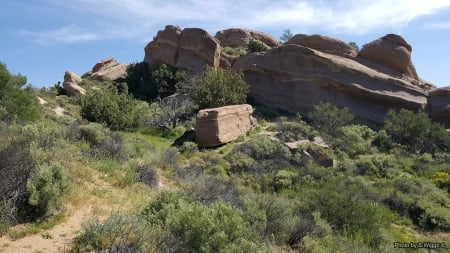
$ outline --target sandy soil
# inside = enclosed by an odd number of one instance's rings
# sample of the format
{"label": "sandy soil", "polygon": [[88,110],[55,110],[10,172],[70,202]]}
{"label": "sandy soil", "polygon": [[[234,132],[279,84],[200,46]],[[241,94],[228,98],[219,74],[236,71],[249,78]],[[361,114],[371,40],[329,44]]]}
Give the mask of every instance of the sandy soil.
{"label": "sandy soil", "polygon": [[63,108],[59,106],[58,106],[54,109],[53,110],[56,114],[58,116],[64,116],[67,111]]}
{"label": "sandy soil", "polygon": [[0,253],[23,253],[40,251],[48,253],[55,253],[64,252],[70,249],[72,241],[78,234],[81,229],[83,224],[90,220],[93,216],[93,206],[86,206],[76,210],[68,217],[66,221],[50,229],[34,235],[27,236],[23,238],[13,241],[8,236],[0,237]]}

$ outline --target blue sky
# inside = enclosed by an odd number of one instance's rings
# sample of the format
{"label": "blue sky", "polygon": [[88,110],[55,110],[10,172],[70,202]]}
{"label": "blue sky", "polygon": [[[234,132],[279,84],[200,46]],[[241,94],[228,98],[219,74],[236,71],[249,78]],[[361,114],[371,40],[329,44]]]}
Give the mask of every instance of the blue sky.
{"label": "blue sky", "polygon": [[119,62],[128,63],[143,61],[144,55],[144,46],[166,25],[171,24],[183,27],[201,27],[214,36],[216,31],[229,28],[248,28],[266,32],[278,39],[284,29],[290,29],[292,33],[320,34],[330,36],[347,42],[354,41],[360,46],[389,33],[401,34],[413,47],[412,58],[420,77],[438,86],[450,86],[450,0],[296,0],[249,0],[245,1],[221,0],[91,0],[0,0],[0,62],[6,63],[10,72],[23,74],[28,78],[28,82],[37,87],[50,86],[63,79],[64,71],[69,70],[81,75],[90,69],[95,63],[104,58],[115,57]]}

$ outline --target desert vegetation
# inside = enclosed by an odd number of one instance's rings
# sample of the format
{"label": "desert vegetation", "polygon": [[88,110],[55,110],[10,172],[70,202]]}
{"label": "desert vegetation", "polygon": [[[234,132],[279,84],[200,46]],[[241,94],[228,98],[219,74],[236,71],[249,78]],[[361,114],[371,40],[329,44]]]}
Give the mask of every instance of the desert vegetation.
{"label": "desert vegetation", "polygon": [[[98,90],[90,90],[82,97],[57,96],[58,88],[28,88],[23,76],[9,73],[5,65],[1,65],[0,92],[0,235],[10,243],[0,244],[0,251],[18,239],[41,233],[42,239],[60,236],[50,230],[62,224],[73,215],[73,211],[90,207],[96,211],[84,221],[79,233],[67,234],[71,241],[59,251],[74,252],[409,252],[394,248],[394,242],[429,242],[450,244],[450,154],[450,135],[443,126],[431,121],[425,113],[405,110],[388,112],[384,125],[375,130],[357,122],[349,110],[326,103],[317,104],[309,115],[292,115],[254,104],[255,114],[260,122],[258,128],[230,143],[214,149],[203,149],[188,141],[179,146],[170,145],[193,125],[193,116],[198,109],[246,102],[249,90],[241,73],[206,67],[201,75],[193,76],[167,66],[161,66],[152,70],[143,64],[134,64],[130,69],[129,79],[118,83],[97,83]],[[326,167],[310,159],[304,159],[305,155],[319,153],[337,161],[336,166]],[[64,106],[68,113],[56,117],[51,106]],[[294,150],[283,143],[304,140]],[[35,101],[37,95],[49,103],[43,106]],[[178,99],[165,97],[177,93],[185,95]],[[327,145],[318,145],[314,142],[319,136]],[[277,140],[266,135],[274,132]],[[428,252],[425,248],[414,252]]]}

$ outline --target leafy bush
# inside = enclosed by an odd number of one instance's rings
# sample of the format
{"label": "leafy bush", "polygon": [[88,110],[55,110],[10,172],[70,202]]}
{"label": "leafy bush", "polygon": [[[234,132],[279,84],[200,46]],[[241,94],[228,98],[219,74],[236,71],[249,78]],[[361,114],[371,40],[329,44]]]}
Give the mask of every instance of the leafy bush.
{"label": "leafy bush", "polygon": [[145,165],[139,165],[135,170],[137,181],[145,184],[153,188],[157,188],[159,180],[158,179],[157,170],[154,168],[149,168],[149,166]]}
{"label": "leafy bush", "polygon": [[153,233],[145,219],[140,216],[115,213],[103,221],[97,220],[92,221],[84,228],[84,232],[75,239],[75,245],[72,251],[75,252],[83,252],[95,250],[97,252],[132,252],[130,253],[146,252],[150,250],[151,248],[152,237]]}
{"label": "leafy bush", "polygon": [[312,119],[312,125],[321,131],[332,136],[337,136],[340,132],[341,127],[346,125],[350,125],[354,118],[354,115],[346,108],[341,109],[329,103],[321,103],[315,106],[310,115]]}
{"label": "leafy bush", "polygon": [[230,171],[236,173],[241,173],[246,171],[250,168],[252,167],[255,162],[255,160],[248,155],[240,152],[231,152],[226,158],[229,163],[230,167]]}
{"label": "leafy bush", "polygon": [[394,155],[388,155],[380,154],[378,155],[361,155],[356,161],[357,170],[357,174],[362,175],[371,175],[382,178],[394,178],[400,171],[398,160]]}
{"label": "leafy bush", "polygon": [[127,83],[128,91],[133,94],[136,98],[147,101],[152,100],[158,97],[162,98],[170,95],[176,92],[176,86],[185,80],[185,73],[177,68],[164,64],[161,65],[151,70],[149,66],[146,62],[139,62],[141,63],[130,64],[127,70],[128,76],[124,81]]}
{"label": "leafy bush", "polygon": [[88,155],[101,159],[114,159],[118,161],[125,161],[127,157],[123,140],[122,135],[118,132],[112,132],[108,129],[99,124],[95,123],[90,123],[90,124],[81,126],[79,127],[80,135],[79,135],[81,139],[86,141],[89,145]]}
{"label": "leafy bush", "polygon": [[32,121],[37,120],[40,116],[39,108],[32,87],[24,87],[27,81],[25,77],[19,74],[14,75],[9,72],[5,64],[0,63],[0,107],[3,111],[0,115],[1,116],[0,120],[9,120]]}
{"label": "leafy bush", "polygon": [[175,94],[172,96],[170,96],[163,99],[158,99],[157,101],[150,104],[150,109],[151,111],[149,119],[147,122],[149,124],[153,127],[166,128],[176,128],[179,122],[183,120],[187,120],[193,116],[195,111],[196,107],[191,99],[183,95],[179,94]]}
{"label": "leafy bush", "polygon": [[231,69],[213,68],[215,67],[205,66],[203,73],[193,79],[193,83],[188,84],[184,87],[198,106],[200,109],[245,103],[250,90],[249,85],[244,80],[243,73],[239,72],[235,72]]}
{"label": "leafy bush", "polygon": [[171,148],[165,150],[161,152],[160,157],[159,164],[161,168],[166,169],[173,169],[177,167],[178,165],[178,151],[175,147],[171,147]]}
{"label": "leafy bush", "polygon": [[247,53],[245,49],[240,47],[238,48],[234,48],[226,46],[226,47],[223,48],[223,52],[229,55],[238,56],[246,55]]}
{"label": "leafy bush", "polygon": [[188,158],[190,158],[194,156],[198,151],[198,146],[195,142],[187,141],[186,141],[179,147],[179,151]]}
{"label": "leafy bush", "polygon": [[374,138],[375,138],[376,132],[364,125],[348,125],[350,126],[345,126],[341,128],[342,135],[341,135],[334,141],[336,144],[335,146],[343,151],[348,155],[353,158],[359,155],[366,154],[370,154],[372,146],[371,145]]}
{"label": "leafy bush", "polygon": [[210,205],[217,201],[221,201],[229,204],[233,206],[238,206],[241,204],[239,198],[239,194],[233,181],[204,173],[201,173],[197,175],[189,178],[184,178],[185,184],[185,188],[190,197],[201,203],[205,205]]}
{"label": "leafy bush", "polygon": [[268,50],[268,47],[262,42],[257,40],[251,39],[253,40],[250,40],[248,45],[248,49],[250,53],[259,52],[264,52]]}
{"label": "leafy bush", "polygon": [[69,181],[62,167],[56,164],[42,166],[32,174],[27,183],[27,189],[29,193],[29,198],[28,200],[29,204],[35,208],[34,213],[35,211],[37,217],[41,217],[46,215],[50,215],[61,209],[62,205],[62,196],[68,189]]}
{"label": "leafy bush", "polygon": [[288,142],[295,141],[303,139],[306,139],[313,140],[314,138],[317,134],[311,127],[301,120],[297,122],[290,122],[282,121],[277,124],[277,131],[280,133],[276,135],[281,141]]}
{"label": "leafy bush", "polygon": [[118,93],[117,89],[113,88],[96,90],[81,97],[81,116],[90,121],[105,124],[113,130],[121,130],[139,127],[142,125],[147,117],[148,111],[148,105],[145,103],[137,101],[127,94]]}
{"label": "leafy bush", "polygon": [[426,113],[422,112],[413,112],[402,108],[399,112],[389,111],[387,118],[385,121],[384,128],[393,141],[406,146],[408,150],[414,152],[429,153],[433,153],[440,150],[445,151],[450,151],[450,135],[442,125],[431,121]]}

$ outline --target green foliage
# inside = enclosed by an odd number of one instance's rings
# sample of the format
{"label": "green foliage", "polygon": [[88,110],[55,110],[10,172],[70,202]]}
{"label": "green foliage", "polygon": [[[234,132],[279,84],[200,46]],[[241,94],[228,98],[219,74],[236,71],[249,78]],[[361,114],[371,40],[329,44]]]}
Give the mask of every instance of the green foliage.
{"label": "green foliage", "polygon": [[305,139],[313,140],[317,134],[318,133],[313,130],[311,126],[300,120],[296,120],[298,121],[282,121],[278,122],[277,127],[277,131],[280,132],[276,135],[281,141],[288,142],[300,140]]}
{"label": "green foliage", "polygon": [[443,151],[450,151],[450,135],[441,124],[432,122],[426,113],[422,112],[415,112],[403,109],[398,112],[393,111],[389,111],[384,126],[384,128],[391,137],[393,141],[406,146],[410,152],[433,153],[440,150]]}
{"label": "green foliage", "polygon": [[353,158],[359,155],[371,153],[372,145],[371,145],[374,138],[375,138],[376,132],[372,130],[368,127],[364,125],[348,125],[350,126],[345,126],[341,128],[342,134],[334,141],[336,144],[335,146],[345,152],[349,156]]}
{"label": "green foliage", "polygon": [[356,161],[357,170],[357,174],[362,175],[372,175],[381,178],[393,178],[399,174],[400,170],[398,160],[395,156],[382,154],[375,155],[361,155]]}
{"label": "green foliage", "polygon": [[261,41],[252,39],[252,40],[249,41],[248,47],[248,51],[251,53],[260,52],[264,52],[268,50],[268,47],[262,42]]}
{"label": "green foliage", "polygon": [[348,45],[350,46],[357,51],[359,51],[359,47],[356,42],[352,41],[347,43],[349,44]]}
{"label": "green foliage", "polygon": [[310,115],[312,119],[312,125],[321,131],[332,136],[337,136],[340,132],[341,127],[348,125],[350,125],[354,118],[353,114],[349,112],[348,108],[341,109],[329,103],[321,103],[318,105],[316,105]]}
{"label": "green foliage", "polygon": [[170,96],[163,99],[158,99],[157,101],[150,104],[150,115],[149,120],[146,122],[153,127],[166,128],[172,129],[176,128],[179,122],[184,120],[185,121],[191,118],[194,114],[196,107],[191,99],[183,95],[179,94],[175,94],[172,96]]}
{"label": "green foliage", "polygon": [[36,120],[40,118],[40,113],[35,95],[33,89],[30,87],[24,87],[26,83],[26,77],[19,74],[14,75],[9,72],[5,64],[0,63],[0,107],[3,111],[0,115],[0,120],[9,120],[30,121]]}
{"label": "green foliage", "polygon": [[40,166],[38,170],[34,172],[27,182],[27,189],[29,193],[29,197],[28,201],[30,205],[34,207],[37,217],[40,217],[53,214],[62,207],[62,195],[68,190],[69,182],[64,170],[59,164],[52,164]]}
{"label": "green foliage", "polygon": [[229,55],[238,56],[246,55],[247,53],[245,49],[240,47],[238,48],[234,48],[226,46],[226,47],[223,48],[223,52]]}
{"label": "green foliage", "polygon": [[255,162],[255,160],[246,154],[244,154],[240,152],[233,152],[228,155],[227,158],[228,161],[230,166],[230,171],[236,173],[241,173],[247,171]]}
{"label": "green foliage", "polygon": [[84,232],[75,239],[75,245],[71,252],[83,252],[95,250],[97,252],[148,252],[151,248],[152,237],[153,233],[144,218],[140,216],[115,213],[103,221],[97,220],[92,221],[84,228]]}
{"label": "green foliage", "polygon": [[245,103],[250,90],[249,85],[244,80],[243,72],[235,72],[231,69],[213,68],[215,67],[206,66],[202,74],[193,79],[194,84],[184,87],[187,89],[195,103],[198,105],[200,109]]}
{"label": "green foliage", "polygon": [[90,123],[90,124],[79,126],[79,139],[86,141],[89,145],[89,149],[87,153],[89,156],[94,157],[100,159],[113,159],[118,161],[122,161],[126,160],[127,156],[121,133],[117,132],[112,132],[107,128],[97,123]]}
{"label": "green foliage", "polygon": [[133,94],[134,97],[142,100],[149,101],[159,97],[163,98],[176,92],[176,86],[185,80],[185,73],[174,67],[164,64],[153,69],[150,69],[149,65],[145,62],[139,62],[141,63],[130,64],[127,70],[128,75],[124,80],[127,84],[129,92]]}
{"label": "green foliage", "polygon": [[120,93],[114,88],[107,89],[101,89],[87,94],[81,98],[81,115],[86,119],[90,121],[105,124],[113,130],[121,130],[139,127],[142,125],[147,117],[148,111],[148,105],[145,103],[137,101],[127,94]]}
{"label": "green foliage", "polygon": [[282,34],[280,38],[280,39],[282,43],[286,43],[294,36],[291,32],[290,29],[287,29],[283,30]]}
{"label": "green foliage", "polygon": [[180,146],[179,151],[184,155],[189,158],[193,157],[198,151],[198,146],[195,142],[187,141]]}

